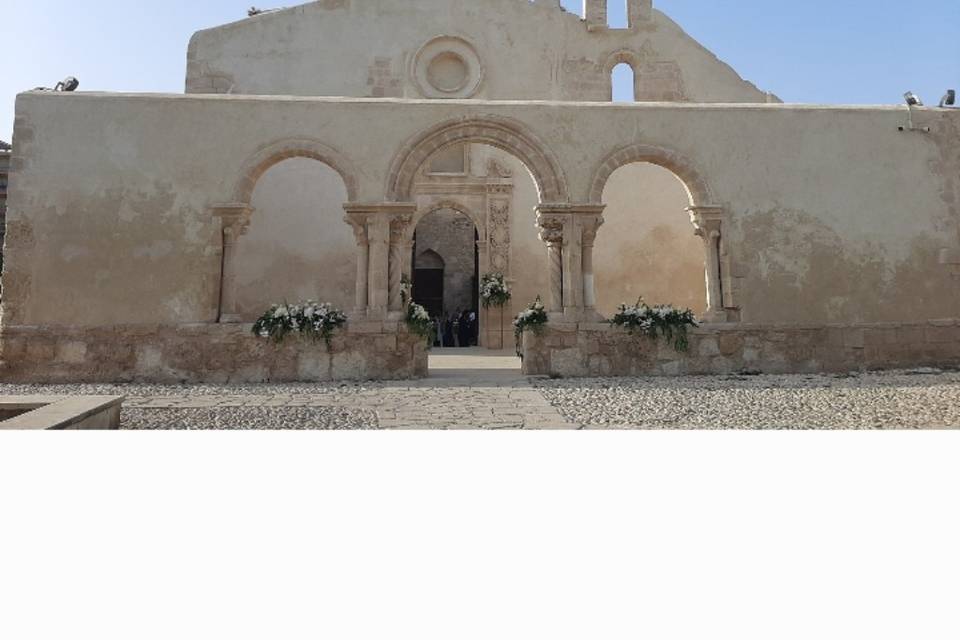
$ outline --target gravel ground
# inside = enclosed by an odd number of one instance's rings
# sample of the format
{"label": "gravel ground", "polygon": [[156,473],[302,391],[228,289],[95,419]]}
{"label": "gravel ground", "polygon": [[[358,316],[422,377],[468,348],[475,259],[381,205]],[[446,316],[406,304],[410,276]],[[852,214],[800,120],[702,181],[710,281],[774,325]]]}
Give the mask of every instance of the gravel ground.
{"label": "gravel ground", "polygon": [[122,415],[124,429],[360,429],[383,428],[552,428],[723,429],[889,429],[960,428],[960,371],[921,370],[833,376],[751,376],[553,380],[516,377],[488,379],[476,372],[412,383],[368,383],[197,385],[168,386],[131,384],[25,385],[0,384],[0,395],[127,395]]}
{"label": "gravel ground", "polygon": [[375,382],[366,383],[344,382],[333,383],[276,383],[254,384],[196,384],[174,385],[141,384],[137,383],[125,384],[55,384],[49,385],[27,384],[0,384],[0,395],[121,395],[133,398],[140,397],[201,396],[250,395],[308,395],[312,396],[325,395],[336,396],[346,394],[356,394],[384,384]]}
{"label": "gravel ground", "polygon": [[219,407],[182,409],[173,408],[155,409],[123,409],[121,414],[122,428],[126,430],[351,430],[379,428],[376,412],[337,407]]}
{"label": "gravel ground", "polygon": [[960,373],[922,370],[831,376],[750,376],[565,380],[538,380],[533,383],[568,420],[591,428],[692,429],[891,429],[960,428]]}

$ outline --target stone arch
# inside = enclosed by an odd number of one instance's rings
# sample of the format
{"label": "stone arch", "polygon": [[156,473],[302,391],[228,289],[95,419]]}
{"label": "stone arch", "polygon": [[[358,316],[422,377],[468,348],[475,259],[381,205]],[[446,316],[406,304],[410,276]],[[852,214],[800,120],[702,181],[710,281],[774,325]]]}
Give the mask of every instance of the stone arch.
{"label": "stone arch", "polygon": [[247,205],[251,202],[254,190],[258,181],[269,169],[285,160],[295,158],[309,158],[324,163],[338,173],[345,184],[349,201],[355,201],[357,197],[357,174],[351,161],[337,150],[317,140],[302,138],[292,138],[276,141],[260,149],[246,160],[241,171],[241,176],[233,191],[233,202]]}
{"label": "stone arch", "polygon": [[702,176],[686,158],[670,150],[650,145],[635,144],[620,149],[610,154],[599,164],[594,173],[589,193],[589,203],[601,203],[605,186],[611,175],[620,167],[637,162],[645,162],[665,168],[678,177],[685,187],[691,207],[709,206],[714,203],[712,193],[707,183]]}
{"label": "stone arch", "polygon": [[417,171],[433,154],[451,145],[465,143],[486,144],[510,153],[520,159],[531,173],[537,185],[541,202],[560,203],[568,201],[567,185],[560,163],[552,151],[523,124],[515,120],[491,116],[481,118],[459,119],[444,122],[418,134],[404,144],[393,160],[388,176],[386,190],[388,201],[403,202],[411,200]]}
{"label": "stone arch", "polygon": [[486,241],[486,234],[485,223],[479,214],[457,201],[448,199],[443,199],[432,203],[427,207],[418,210],[414,215],[411,222],[407,228],[407,235],[411,237],[419,223],[425,218],[435,212],[449,209],[457,212],[465,216],[474,224],[481,242]]}
{"label": "stone arch", "polygon": [[428,249],[416,255],[414,269],[445,269],[445,261],[437,252],[431,249]]}
{"label": "stone arch", "polygon": [[639,71],[641,60],[640,56],[635,52],[629,49],[620,49],[608,55],[603,68],[605,74],[609,76],[613,69],[619,64],[626,63],[633,69],[635,74]]}

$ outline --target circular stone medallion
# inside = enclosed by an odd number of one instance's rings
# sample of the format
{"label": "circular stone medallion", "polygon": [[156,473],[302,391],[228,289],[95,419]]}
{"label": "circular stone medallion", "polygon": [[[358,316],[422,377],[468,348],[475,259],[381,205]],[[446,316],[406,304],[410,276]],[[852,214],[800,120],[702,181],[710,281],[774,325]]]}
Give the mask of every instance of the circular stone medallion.
{"label": "circular stone medallion", "polygon": [[430,41],[421,48],[414,59],[412,71],[413,79],[423,96],[430,98],[469,98],[476,94],[483,77],[483,67],[478,55],[472,45],[461,38],[449,36],[441,36]]}

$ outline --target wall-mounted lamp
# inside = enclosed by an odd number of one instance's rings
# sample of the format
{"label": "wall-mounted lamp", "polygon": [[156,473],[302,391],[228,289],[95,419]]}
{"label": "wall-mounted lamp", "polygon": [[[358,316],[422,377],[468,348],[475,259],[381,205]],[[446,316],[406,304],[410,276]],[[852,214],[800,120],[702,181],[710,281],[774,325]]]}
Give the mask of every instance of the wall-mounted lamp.
{"label": "wall-mounted lamp", "polygon": [[907,126],[899,126],[898,131],[914,131],[928,133],[930,132],[930,127],[915,127],[913,120],[913,108],[924,106],[923,102],[918,95],[911,91],[909,91],[904,94],[904,98],[908,109],[908,122]]}

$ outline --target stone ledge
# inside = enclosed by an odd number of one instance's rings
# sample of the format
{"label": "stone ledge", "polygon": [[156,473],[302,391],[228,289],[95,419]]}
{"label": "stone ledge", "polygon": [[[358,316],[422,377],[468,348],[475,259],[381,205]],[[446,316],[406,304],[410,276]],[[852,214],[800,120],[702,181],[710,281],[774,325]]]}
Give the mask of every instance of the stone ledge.
{"label": "stone ledge", "polygon": [[21,326],[4,327],[0,333],[0,381],[49,383],[70,382],[238,383],[259,382],[315,382],[341,380],[415,379],[427,376],[427,354],[425,341],[390,322],[358,331],[348,329],[335,332],[329,348],[323,341],[314,342],[292,338],[280,345],[253,336],[249,324],[125,325],[103,327]]}
{"label": "stone ledge", "polygon": [[25,412],[13,418],[0,422],[0,431],[11,430],[97,430],[118,429],[120,425],[120,410],[125,397],[118,396],[0,396],[0,410],[25,410]]}
{"label": "stone ledge", "polygon": [[690,348],[681,354],[662,341],[654,341],[606,324],[587,323],[577,326],[547,326],[541,334],[524,334],[524,374],[572,377],[722,374],[740,372],[773,373],[818,373],[937,366],[960,366],[960,324],[953,319],[906,323],[884,323],[845,325],[707,325],[689,331]]}

